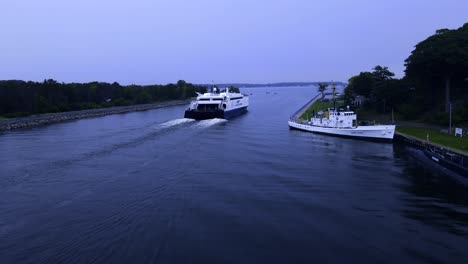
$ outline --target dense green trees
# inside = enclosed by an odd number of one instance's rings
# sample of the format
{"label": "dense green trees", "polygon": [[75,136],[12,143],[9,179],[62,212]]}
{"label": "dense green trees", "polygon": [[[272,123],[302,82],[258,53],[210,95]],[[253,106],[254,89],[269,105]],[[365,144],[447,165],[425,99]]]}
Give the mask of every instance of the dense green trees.
{"label": "dense green trees", "polygon": [[[468,78],[468,22],[462,27],[455,30],[451,30],[445,29],[437,30],[435,34],[416,45],[410,56],[405,60],[406,70],[406,76],[417,81],[420,86],[431,90],[435,96],[445,98],[444,104],[446,113],[449,109],[449,103],[455,96],[450,97],[451,85],[460,86],[461,82]],[[444,85],[444,90],[440,89]]]}
{"label": "dense green trees", "polygon": [[229,92],[234,93],[240,93],[240,89],[237,87],[233,86],[229,86],[229,88],[228,86]]}
{"label": "dense green trees", "polygon": [[345,91],[345,97],[350,104],[359,96],[366,98],[365,107],[381,112],[386,112],[393,109],[409,119],[422,119],[430,122],[447,123],[449,106],[452,105],[454,120],[459,123],[468,123],[468,23],[461,28],[454,30],[443,29],[419,43],[405,61],[405,76],[401,79],[394,79],[394,74],[386,67],[376,66],[372,72],[362,72],[358,75],[351,77]]}
{"label": "dense green trees", "polygon": [[123,86],[115,82],[111,84],[102,82],[80,83],[60,83],[50,79],[43,82],[29,82],[13,80],[4,81],[0,81],[0,115],[9,117],[18,116],[23,116],[33,114],[97,108],[104,107],[128,105],[170,100],[185,99],[195,96],[197,92],[204,93],[207,87],[190,84],[180,80],[177,84],[140,86],[136,85]]}
{"label": "dense green trees", "polygon": [[365,101],[364,105],[369,108],[372,108],[376,111],[385,113],[389,111],[400,103],[404,101],[408,93],[406,87],[402,86],[403,80],[394,79],[395,74],[387,69],[389,68],[378,65],[379,66],[374,67],[372,72],[362,72],[358,75],[350,78],[349,83],[345,90],[345,99],[347,99],[347,104],[351,104],[355,100],[358,95],[364,97]]}
{"label": "dense green trees", "polygon": [[373,88],[374,82],[373,78],[372,73],[368,72],[361,72],[359,75],[351,77],[348,81],[349,83],[346,89],[347,89],[347,94],[348,92],[351,96],[352,94],[359,95],[367,97],[370,97]]}

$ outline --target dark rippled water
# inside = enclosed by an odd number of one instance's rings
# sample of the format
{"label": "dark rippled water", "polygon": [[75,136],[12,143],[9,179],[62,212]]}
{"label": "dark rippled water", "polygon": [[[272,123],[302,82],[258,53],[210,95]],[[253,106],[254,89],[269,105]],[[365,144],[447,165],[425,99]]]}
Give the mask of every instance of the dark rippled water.
{"label": "dark rippled water", "polygon": [[316,93],[315,88],[256,88],[243,91],[251,93],[249,113],[233,120],[192,121],[181,118],[185,107],[176,107],[83,120],[0,134],[0,263],[362,263],[468,263],[468,187],[452,178],[433,170],[402,147],[387,144],[346,139],[289,130],[286,123],[290,115]]}

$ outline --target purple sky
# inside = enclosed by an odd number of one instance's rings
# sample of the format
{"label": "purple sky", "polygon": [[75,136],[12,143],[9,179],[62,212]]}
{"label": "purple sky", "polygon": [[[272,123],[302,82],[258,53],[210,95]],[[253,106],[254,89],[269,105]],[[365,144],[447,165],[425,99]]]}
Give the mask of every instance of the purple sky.
{"label": "purple sky", "polygon": [[115,81],[126,84],[168,83],[183,79],[189,82],[200,83],[242,82],[261,83],[288,81],[345,81],[351,76],[370,69],[377,64],[387,66],[400,77],[404,74],[404,60],[418,43],[441,28],[458,28],[468,21],[468,0],[332,0],[324,1],[302,0],[73,0],[10,0],[0,2],[0,79],[17,79],[41,81],[46,78],[53,78],[61,82]]}

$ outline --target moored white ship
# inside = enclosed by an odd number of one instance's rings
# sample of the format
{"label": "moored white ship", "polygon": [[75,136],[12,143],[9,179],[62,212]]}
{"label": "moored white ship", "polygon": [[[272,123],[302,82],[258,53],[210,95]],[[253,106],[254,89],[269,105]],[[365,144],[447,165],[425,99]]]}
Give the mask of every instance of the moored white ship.
{"label": "moored white ship", "polygon": [[331,108],[324,112],[320,112],[312,117],[309,121],[301,122],[291,119],[288,123],[291,128],[312,132],[335,135],[340,136],[362,138],[374,139],[393,140],[395,129],[395,125],[381,125],[357,126],[357,116],[353,111],[347,110],[338,110]]}
{"label": "moored white ship", "polygon": [[196,100],[192,101],[189,107],[185,112],[184,117],[199,120],[217,118],[221,118],[226,119],[237,116],[246,112],[249,104],[249,100],[248,96],[240,93],[231,93],[227,87],[225,92],[218,93],[218,88],[213,88],[213,91],[210,93],[198,94]]}

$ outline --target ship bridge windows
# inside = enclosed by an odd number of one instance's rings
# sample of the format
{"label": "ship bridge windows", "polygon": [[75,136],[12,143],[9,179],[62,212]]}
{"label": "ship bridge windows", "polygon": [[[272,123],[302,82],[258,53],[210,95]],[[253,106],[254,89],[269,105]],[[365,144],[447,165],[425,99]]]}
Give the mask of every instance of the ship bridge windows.
{"label": "ship bridge windows", "polygon": [[197,110],[200,111],[211,111],[215,110],[219,108],[217,104],[198,104]]}
{"label": "ship bridge windows", "polygon": [[200,98],[199,101],[221,101],[224,99],[220,98]]}

